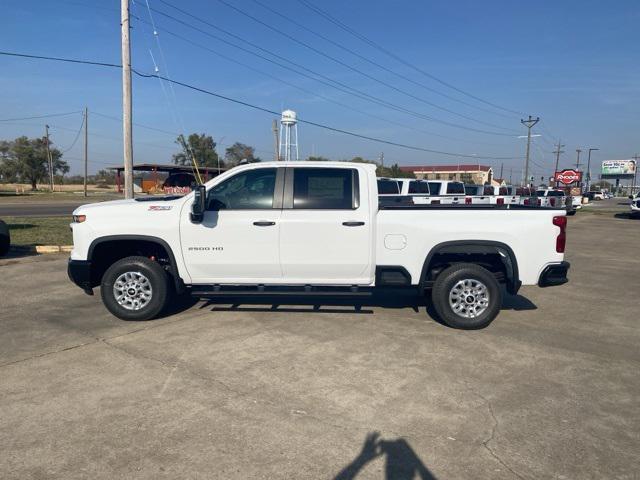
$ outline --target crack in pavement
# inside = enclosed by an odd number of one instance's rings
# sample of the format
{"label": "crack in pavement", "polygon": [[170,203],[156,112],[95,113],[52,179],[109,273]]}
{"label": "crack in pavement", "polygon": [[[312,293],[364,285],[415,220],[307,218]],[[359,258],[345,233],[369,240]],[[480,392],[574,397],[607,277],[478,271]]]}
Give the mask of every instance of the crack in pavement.
{"label": "crack in pavement", "polygon": [[152,325],[109,337],[96,337],[88,331],[86,331],[78,327],[70,327],[87,336],[91,337],[93,341],[72,345],[59,349],[42,353],[0,364],[0,368],[6,367],[32,360],[65,352],[86,346],[91,345],[108,340],[116,339],[144,331],[150,330],[173,324],[181,321],[190,320],[199,316],[199,315],[185,319],[179,318],[172,321],[168,321],[158,325]]}
{"label": "crack in pavement", "polygon": [[498,420],[494,413],[492,404],[488,399],[478,392],[475,389],[465,382],[468,389],[475,395],[481,399],[486,405],[489,413],[493,421],[493,424],[489,435],[482,443],[483,448],[488,451],[490,455],[516,477],[521,480],[525,480],[525,477],[517,472],[507,464],[502,459],[489,444],[489,443],[493,441],[497,432],[499,424]]}

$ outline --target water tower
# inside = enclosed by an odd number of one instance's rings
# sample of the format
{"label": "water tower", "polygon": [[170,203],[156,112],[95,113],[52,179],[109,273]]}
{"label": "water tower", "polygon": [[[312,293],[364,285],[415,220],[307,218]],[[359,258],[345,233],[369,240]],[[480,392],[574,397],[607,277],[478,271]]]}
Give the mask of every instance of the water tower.
{"label": "water tower", "polygon": [[298,160],[298,143],[297,120],[297,115],[295,111],[289,110],[282,111],[281,122],[279,148],[279,159],[287,161],[292,160]]}

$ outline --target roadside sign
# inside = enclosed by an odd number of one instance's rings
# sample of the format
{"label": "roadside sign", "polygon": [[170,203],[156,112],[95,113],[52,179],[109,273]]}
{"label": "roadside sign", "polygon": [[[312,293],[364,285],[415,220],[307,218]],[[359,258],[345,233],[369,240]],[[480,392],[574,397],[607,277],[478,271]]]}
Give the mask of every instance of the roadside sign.
{"label": "roadside sign", "polygon": [[637,166],[635,160],[606,160],[602,162],[602,168],[601,172],[602,178],[631,178],[635,175]]}
{"label": "roadside sign", "polygon": [[560,182],[566,185],[577,182],[581,181],[582,177],[582,172],[572,169],[566,169],[559,172],[555,172],[554,178],[556,182]]}

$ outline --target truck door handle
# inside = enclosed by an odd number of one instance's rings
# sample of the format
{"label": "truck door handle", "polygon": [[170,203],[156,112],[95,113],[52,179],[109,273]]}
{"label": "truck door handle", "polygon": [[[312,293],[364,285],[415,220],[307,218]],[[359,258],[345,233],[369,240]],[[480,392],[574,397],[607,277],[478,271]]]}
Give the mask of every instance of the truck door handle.
{"label": "truck door handle", "polygon": [[256,221],[252,223],[254,224],[252,225],[264,227],[265,226],[271,226],[275,225],[275,222],[273,221]]}
{"label": "truck door handle", "polygon": [[342,225],[350,227],[363,226],[365,225],[365,222],[361,221],[346,221],[342,223]]}

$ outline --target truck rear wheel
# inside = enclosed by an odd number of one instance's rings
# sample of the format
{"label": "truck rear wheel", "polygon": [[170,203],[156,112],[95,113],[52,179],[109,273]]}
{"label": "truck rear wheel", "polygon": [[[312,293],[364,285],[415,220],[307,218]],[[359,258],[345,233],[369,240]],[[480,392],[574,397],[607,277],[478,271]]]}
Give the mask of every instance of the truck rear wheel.
{"label": "truck rear wheel", "polygon": [[451,266],[440,273],[436,279],[432,291],[432,300],[434,308],[442,321],[453,328],[466,329],[478,329],[483,328],[490,324],[499,312],[502,305],[502,293],[499,285],[493,274],[484,268],[474,264],[463,263]]}
{"label": "truck rear wheel", "polygon": [[117,261],[109,267],[103,276],[101,284],[101,296],[104,304],[108,311],[118,318],[125,320],[148,320],[157,316],[162,310],[167,302],[168,288],[168,275],[159,264],[145,257],[139,256],[131,256]]}

